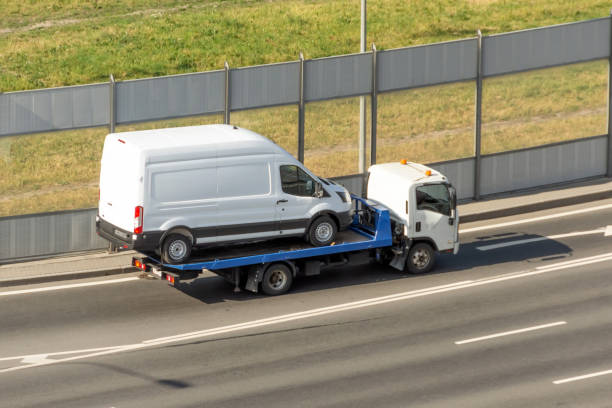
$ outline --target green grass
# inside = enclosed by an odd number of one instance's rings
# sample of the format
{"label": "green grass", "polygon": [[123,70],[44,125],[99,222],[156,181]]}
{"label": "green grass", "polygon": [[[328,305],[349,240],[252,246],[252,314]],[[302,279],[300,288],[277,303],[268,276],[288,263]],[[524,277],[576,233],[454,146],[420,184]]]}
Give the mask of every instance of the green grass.
{"label": "green grass", "polygon": [[[4,1],[0,6],[0,41],[0,89],[5,91],[106,81],[112,71],[118,80],[221,68],[225,59],[235,66],[293,60],[302,49],[309,58],[356,52],[359,44],[359,3],[342,1],[233,1],[115,0],[91,2],[72,0]],[[483,82],[483,154],[606,133],[607,61],[599,61],[488,79]],[[0,216],[95,206],[102,141],[108,130],[97,128],[0,139]],[[586,0],[580,3],[564,0],[552,4],[542,1],[413,1],[383,0],[369,3],[368,40],[381,49],[472,36],[478,27],[486,34],[608,15],[608,3]],[[472,156],[473,152],[474,82],[467,82],[378,95],[378,162],[406,159],[423,163]],[[305,164],[322,177],[357,173],[358,97],[306,104]],[[265,134],[293,154],[297,153],[297,106],[289,106],[232,112],[232,123]],[[118,131],[222,122],[219,115],[119,126]],[[33,24],[64,19],[78,20],[72,23],[29,30]]]}
{"label": "green grass", "polygon": [[[0,90],[7,91],[106,81],[112,72],[118,80],[222,68],[225,59],[234,67],[298,59],[300,50],[309,58],[357,52],[359,48],[360,11],[358,1],[335,0],[303,1],[210,1],[196,7],[196,1],[189,1],[186,8],[175,8],[179,1],[163,0],[112,0],[92,2],[82,2],[75,0],[49,0],[29,1],[3,0],[0,15],[10,16],[0,22],[1,29],[17,24],[22,14],[22,25],[66,18],[76,19],[75,23],[0,34]],[[381,0],[369,2],[368,19],[368,43],[375,43],[382,49],[474,36],[478,28],[486,34],[605,16],[609,14],[609,2],[601,0],[560,0],[555,2],[526,0],[481,2],[465,0]],[[130,14],[153,7],[156,13]]]}

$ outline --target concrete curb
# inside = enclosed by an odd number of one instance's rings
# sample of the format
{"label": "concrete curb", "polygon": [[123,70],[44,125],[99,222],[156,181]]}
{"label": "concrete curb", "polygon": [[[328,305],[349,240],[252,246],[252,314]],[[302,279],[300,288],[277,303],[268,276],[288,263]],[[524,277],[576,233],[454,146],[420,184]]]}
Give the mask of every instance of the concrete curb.
{"label": "concrete curb", "polygon": [[612,190],[608,191],[603,191],[550,200],[529,204],[482,212],[460,216],[460,224],[510,216],[531,212],[572,205],[601,200],[612,198]]}
{"label": "concrete curb", "polygon": [[104,268],[75,272],[70,272],[37,276],[2,279],[0,281],[0,287],[6,287],[31,284],[46,283],[50,282],[80,279],[107,276],[131,273],[141,271],[133,266],[126,266],[124,267]]}

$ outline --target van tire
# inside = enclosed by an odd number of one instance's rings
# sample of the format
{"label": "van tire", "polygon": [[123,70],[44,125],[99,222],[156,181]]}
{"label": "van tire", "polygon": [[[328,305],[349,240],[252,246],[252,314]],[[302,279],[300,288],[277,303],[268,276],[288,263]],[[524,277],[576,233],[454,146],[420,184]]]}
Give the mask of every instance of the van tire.
{"label": "van tire", "polygon": [[308,239],[312,245],[318,247],[330,245],[335,239],[338,228],[335,222],[328,216],[324,215],[317,218],[312,222],[308,231]]}
{"label": "van tire", "polygon": [[188,237],[180,234],[171,234],[163,241],[162,252],[162,259],[165,263],[172,264],[177,264],[184,263],[190,256],[192,246],[191,241]]}
{"label": "van tire", "polygon": [[421,274],[429,272],[433,268],[435,261],[435,252],[430,244],[423,242],[418,242],[410,248],[406,262],[407,271],[413,274]]}
{"label": "van tire", "polygon": [[291,287],[293,280],[293,275],[291,270],[287,265],[280,263],[276,263],[269,266],[264,273],[261,284],[262,291],[266,294],[272,296],[280,295],[286,293]]}

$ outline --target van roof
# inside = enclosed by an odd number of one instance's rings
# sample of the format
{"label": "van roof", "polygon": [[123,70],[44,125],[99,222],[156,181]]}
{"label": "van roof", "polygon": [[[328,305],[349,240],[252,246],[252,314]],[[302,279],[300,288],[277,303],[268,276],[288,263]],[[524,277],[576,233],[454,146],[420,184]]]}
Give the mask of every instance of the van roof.
{"label": "van roof", "polygon": [[244,154],[249,155],[258,154],[289,153],[265,137],[249,130],[229,125],[215,124],[217,125],[207,125],[133,131],[110,134],[106,138],[115,138],[143,152],[150,159],[172,156],[178,158],[186,159],[191,156],[202,158],[207,156],[216,157]]}
{"label": "van roof", "polygon": [[[389,178],[396,179],[403,182],[429,181],[434,182],[447,181],[446,177],[434,169],[421,164],[410,162],[403,164],[399,162],[392,162],[394,163],[377,164],[370,167],[368,171],[383,174]],[[427,169],[431,171],[431,175],[427,177],[426,173]]]}

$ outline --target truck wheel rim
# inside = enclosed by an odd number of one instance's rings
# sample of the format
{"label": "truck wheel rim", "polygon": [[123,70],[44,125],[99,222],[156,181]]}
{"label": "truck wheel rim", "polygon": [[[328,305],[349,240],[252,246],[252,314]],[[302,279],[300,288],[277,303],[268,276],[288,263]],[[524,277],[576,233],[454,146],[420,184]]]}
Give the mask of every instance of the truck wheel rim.
{"label": "truck wheel rim", "polygon": [[328,223],[322,223],[317,226],[317,227],[315,231],[315,236],[317,240],[321,242],[325,242],[331,239],[332,233],[333,235],[333,230],[332,226]]}
{"label": "truck wheel rim", "polygon": [[284,273],[279,271],[273,271],[270,275],[270,276],[269,280],[268,280],[271,287],[278,290],[284,286],[286,281],[286,277]]}
{"label": "truck wheel rim", "polygon": [[185,255],[187,251],[187,247],[183,241],[178,240],[172,242],[169,247],[169,254],[172,259],[177,260],[182,259]]}
{"label": "truck wheel rim", "polygon": [[419,249],[413,254],[412,259],[413,265],[419,269],[424,269],[428,264],[430,260],[430,256],[428,252],[422,249]]}

